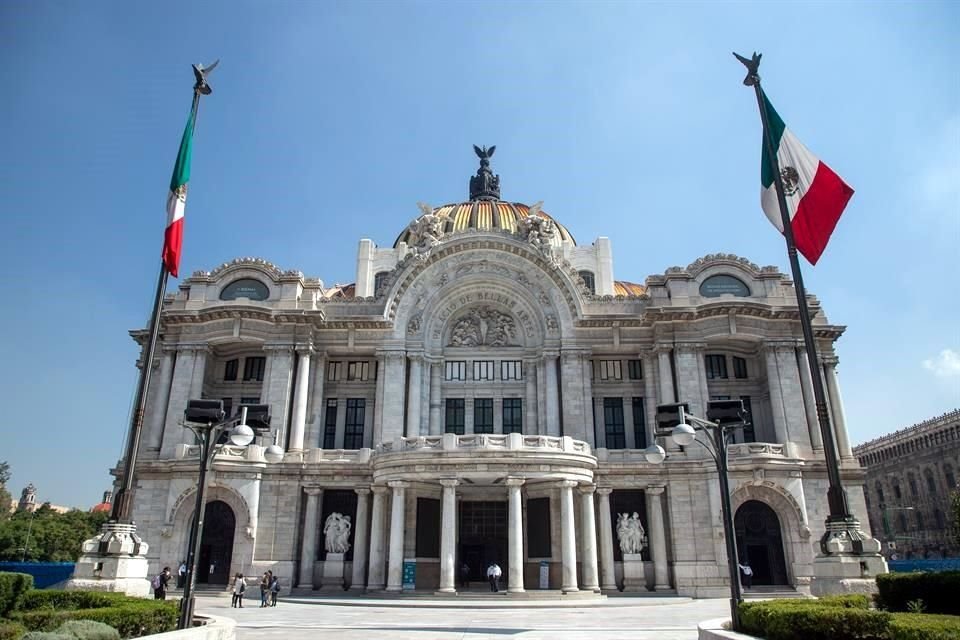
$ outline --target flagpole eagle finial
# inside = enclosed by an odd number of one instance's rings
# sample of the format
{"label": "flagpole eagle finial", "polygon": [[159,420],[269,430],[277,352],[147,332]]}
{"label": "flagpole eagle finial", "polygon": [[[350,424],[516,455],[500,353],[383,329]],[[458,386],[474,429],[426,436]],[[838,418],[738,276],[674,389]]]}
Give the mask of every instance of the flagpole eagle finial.
{"label": "flagpole eagle finial", "polygon": [[753,86],[760,80],[758,70],[762,55],[755,52],[749,60],[733,51],[733,55],[747,68],[747,74],[742,83],[747,86]]}
{"label": "flagpole eagle finial", "polygon": [[205,95],[209,95],[212,91],[212,89],[207,82],[207,77],[219,63],[219,58],[211,64],[205,67],[199,63],[192,65],[193,70],[196,81],[195,83],[194,90],[199,93]]}

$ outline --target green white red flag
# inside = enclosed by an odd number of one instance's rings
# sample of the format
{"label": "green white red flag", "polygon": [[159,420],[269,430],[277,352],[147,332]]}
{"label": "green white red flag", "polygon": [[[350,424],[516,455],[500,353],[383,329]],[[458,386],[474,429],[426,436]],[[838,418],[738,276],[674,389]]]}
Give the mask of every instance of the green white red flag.
{"label": "green white red flag", "polygon": [[[854,192],[841,178],[807,149],[785,125],[764,92],[763,98],[772,145],[776,155],[783,183],[790,222],[797,250],[812,264],[816,264],[824,250],[844,208]],[[775,227],[783,233],[783,225],[778,200],[773,169],[765,143],[763,147],[761,176],[762,180],[761,203],[765,214]]]}
{"label": "green white red flag", "polygon": [[183,134],[171,180],[167,203],[167,225],[165,231],[162,259],[166,269],[172,276],[177,277],[181,255],[185,205],[191,165],[192,143],[196,112],[193,108]]}

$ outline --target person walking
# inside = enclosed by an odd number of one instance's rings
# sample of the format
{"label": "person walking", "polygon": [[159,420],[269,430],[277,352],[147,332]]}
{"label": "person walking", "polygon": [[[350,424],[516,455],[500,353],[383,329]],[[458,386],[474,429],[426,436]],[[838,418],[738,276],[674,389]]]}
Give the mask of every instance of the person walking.
{"label": "person walking", "polygon": [[496,562],[492,562],[487,569],[487,574],[490,584],[490,588],[492,592],[498,592],[499,590],[498,581],[502,574],[502,570]]}
{"label": "person walking", "polygon": [[742,583],[744,588],[748,589],[752,588],[752,581],[753,571],[747,562],[738,565],[741,573],[742,579]]}
{"label": "person walking", "polygon": [[177,589],[183,589],[185,584],[187,569],[185,560],[180,563],[178,569]]}
{"label": "person walking", "polygon": [[277,576],[272,576],[270,587],[271,599],[271,605],[269,606],[275,607],[277,603],[277,599],[280,589],[280,585],[279,580]]}
{"label": "person walking", "polygon": [[165,600],[167,588],[172,575],[170,567],[166,566],[157,576],[155,576],[151,584],[154,591],[154,598],[157,600]]}
{"label": "person walking", "polygon": [[469,565],[465,562],[463,562],[460,568],[460,583],[461,587],[465,588],[469,588],[470,569]]}
{"label": "person walking", "polygon": [[269,570],[262,575],[260,582],[261,602],[259,607],[266,607],[268,603],[268,597],[270,589],[270,579],[272,574]]}
{"label": "person walking", "polygon": [[235,577],[233,588],[232,603],[232,608],[243,608],[243,596],[245,589],[245,581],[242,573],[237,573]]}

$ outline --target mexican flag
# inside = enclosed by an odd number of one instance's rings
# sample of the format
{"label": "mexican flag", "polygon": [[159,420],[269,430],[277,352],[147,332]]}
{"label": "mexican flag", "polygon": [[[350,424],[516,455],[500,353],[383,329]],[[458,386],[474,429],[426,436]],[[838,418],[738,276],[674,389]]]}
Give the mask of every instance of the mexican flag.
{"label": "mexican flag", "polygon": [[[776,154],[784,188],[789,217],[797,249],[810,263],[815,265],[823,252],[844,208],[854,192],[841,178],[807,149],[785,125],[764,93],[763,98],[773,148]],[[782,218],[778,202],[774,174],[765,143],[763,147],[761,176],[762,180],[761,202],[764,212],[773,225],[783,234]]]}
{"label": "mexican flag", "polygon": [[167,200],[167,225],[165,231],[162,259],[166,270],[173,276],[177,278],[181,254],[184,212],[191,165],[192,143],[196,112],[192,110],[181,141],[170,185],[170,189]]}

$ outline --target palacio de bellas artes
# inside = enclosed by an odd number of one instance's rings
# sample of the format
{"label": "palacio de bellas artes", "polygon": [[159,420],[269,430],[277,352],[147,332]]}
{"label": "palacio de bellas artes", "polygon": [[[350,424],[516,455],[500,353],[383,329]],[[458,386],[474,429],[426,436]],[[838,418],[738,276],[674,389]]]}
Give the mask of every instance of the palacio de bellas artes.
{"label": "palacio de bellas artes", "polygon": [[[828,506],[826,464],[792,280],[775,267],[759,266],[746,257],[714,253],[652,275],[614,273],[613,245],[607,236],[580,242],[539,203],[523,204],[500,196],[523,186],[502,184],[491,165],[494,148],[476,147],[481,166],[469,180],[469,199],[437,207],[397,205],[397,239],[384,247],[367,238],[359,240],[355,283],[329,287],[294,266],[246,256],[192,275],[165,297],[138,461],[133,521],[146,542],[150,575],[186,557],[196,494],[199,447],[182,422],[189,399],[219,399],[230,416],[242,405],[269,405],[271,424],[249,447],[220,444],[208,480],[204,530],[197,553],[197,581],[225,586],[236,572],[255,576],[270,569],[294,589],[448,593],[483,584],[490,562],[501,565],[508,595],[536,589],[552,589],[577,598],[618,591],[726,598],[730,589],[717,467],[705,449],[660,439],[667,457],[656,465],[644,453],[657,439],[657,405],[685,402],[691,414],[705,417],[710,400],[742,399],[747,418],[729,446],[730,490],[738,555],[754,569],[753,585],[809,593]],[[852,512],[865,524],[863,472],[851,453],[833,345],[845,332],[810,295],[814,331],[843,480]],[[264,451],[274,443],[285,450],[281,462],[267,465]],[[143,345],[147,331],[135,330],[132,337]]]}

